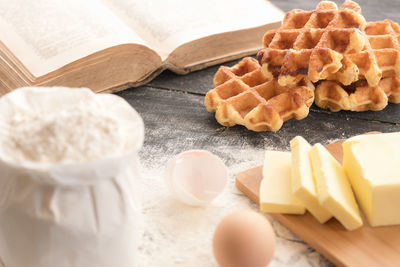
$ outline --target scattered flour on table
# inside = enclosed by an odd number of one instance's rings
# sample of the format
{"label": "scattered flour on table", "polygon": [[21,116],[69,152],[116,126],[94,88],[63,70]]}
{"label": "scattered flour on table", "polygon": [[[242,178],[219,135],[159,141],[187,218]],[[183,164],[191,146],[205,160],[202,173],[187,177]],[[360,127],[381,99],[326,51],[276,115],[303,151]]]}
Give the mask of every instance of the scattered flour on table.
{"label": "scattered flour on table", "polygon": [[[142,197],[145,230],[143,231],[142,242],[139,249],[138,267],[153,266],[162,266],[166,267],[173,266],[198,267],[203,266],[211,267],[218,266],[214,258],[212,248],[212,240],[215,227],[225,215],[240,209],[251,209],[258,212],[258,206],[241,193],[235,186],[235,175],[241,171],[263,164],[265,149],[274,149],[273,144],[265,144],[264,149],[251,147],[251,145],[240,148],[227,147],[221,146],[215,147],[211,146],[202,148],[211,151],[221,157],[229,169],[228,184],[224,191],[212,204],[206,207],[191,207],[181,203],[173,198],[166,185],[164,179],[165,168],[169,158],[183,151],[180,147],[167,146],[167,151],[162,158],[153,156],[157,148],[153,147],[141,156],[147,158],[144,160],[142,185],[144,193]],[[332,266],[327,261],[271,216],[266,214],[266,218],[271,222],[277,236],[277,245],[274,258],[270,265],[274,267],[293,266]],[[190,147],[187,143],[183,146]]]}

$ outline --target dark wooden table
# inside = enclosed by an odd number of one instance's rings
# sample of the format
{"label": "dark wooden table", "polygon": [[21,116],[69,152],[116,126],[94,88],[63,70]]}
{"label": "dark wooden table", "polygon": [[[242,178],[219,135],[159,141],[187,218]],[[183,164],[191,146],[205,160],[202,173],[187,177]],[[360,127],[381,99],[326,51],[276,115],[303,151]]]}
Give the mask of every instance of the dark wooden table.
{"label": "dark wooden table", "polygon": [[[400,104],[389,104],[384,110],[377,112],[339,112],[335,113],[312,106],[308,117],[300,121],[292,120],[286,122],[278,132],[252,132],[241,126],[226,128],[217,123],[212,113],[208,113],[203,104],[205,93],[213,87],[212,80],[218,66],[182,76],[166,71],[147,85],[117,93],[130,103],[140,114],[144,120],[146,129],[145,140],[141,155],[143,167],[143,210],[146,225],[140,250],[142,265],[151,264],[155,266],[208,266],[216,263],[212,261],[211,241],[213,229],[223,215],[237,208],[257,208],[234,188],[234,173],[262,163],[264,149],[289,150],[289,142],[295,135],[302,135],[311,143],[320,142],[324,144],[369,131],[391,132],[400,131]],[[182,151],[195,148],[206,149],[218,154],[230,169],[230,182],[220,201],[212,207],[195,211],[170,199],[169,194],[163,182],[163,170],[169,158]],[[277,222],[273,223],[280,244],[272,266],[309,266],[320,265],[329,266],[330,263],[280,226]],[[359,1],[367,21],[390,19],[400,22],[400,0],[365,1]],[[314,8],[318,1],[301,1],[297,0],[281,1],[271,1],[285,11],[295,8],[309,10]],[[184,220],[189,216],[199,216],[199,214],[209,217],[202,218],[208,222],[203,225],[194,224],[194,234],[184,226],[188,224],[177,223],[177,220]],[[175,251],[183,246],[190,248],[183,254]],[[199,246],[193,245],[193,239],[204,238]],[[234,65],[235,61],[223,65]]]}

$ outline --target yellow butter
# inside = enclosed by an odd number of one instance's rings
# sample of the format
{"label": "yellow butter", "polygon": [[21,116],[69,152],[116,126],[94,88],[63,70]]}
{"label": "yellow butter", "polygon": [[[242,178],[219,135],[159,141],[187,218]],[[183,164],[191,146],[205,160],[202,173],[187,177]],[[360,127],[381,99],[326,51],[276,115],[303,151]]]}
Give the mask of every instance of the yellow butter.
{"label": "yellow butter", "polygon": [[362,220],[360,216],[359,210],[349,182],[343,167],[339,163],[321,144],[316,144],[311,148],[310,155],[313,169],[316,180],[318,193],[318,198],[322,206],[326,208],[347,230],[353,230],[362,226]]}
{"label": "yellow butter", "polygon": [[303,203],[306,208],[320,223],[324,223],[330,219],[333,215],[319,203],[315,178],[313,174],[309,152],[311,150],[311,146],[302,136],[297,136],[290,141],[291,153],[291,171],[292,191],[294,195],[299,201]]}
{"label": "yellow butter", "polygon": [[300,214],[305,214],[305,206],[293,196],[291,188],[291,156],[290,152],[266,151],[265,154],[265,158],[263,168],[263,178],[260,187],[260,209],[265,212],[277,213]]}
{"label": "yellow butter", "polygon": [[349,178],[358,201],[371,226],[379,226],[400,224],[400,133],[389,133],[385,134],[358,136],[350,139],[344,143],[344,167]]}

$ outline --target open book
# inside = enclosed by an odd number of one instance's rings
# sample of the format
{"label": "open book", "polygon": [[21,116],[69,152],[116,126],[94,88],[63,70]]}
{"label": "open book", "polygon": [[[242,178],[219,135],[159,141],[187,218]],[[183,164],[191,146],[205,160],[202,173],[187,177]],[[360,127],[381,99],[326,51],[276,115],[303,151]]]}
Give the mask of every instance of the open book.
{"label": "open book", "polygon": [[199,1],[175,0],[39,0],[32,1],[18,0],[0,0],[0,95],[18,87],[36,85],[59,85],[75,87],[88,87],[97,92],[112,92],[146,83],[166,69],[182,74],[225,61],[254,53],[262,47],[262,35],[269,29],[277,28],[284,13],[265,0],[203,0]]}

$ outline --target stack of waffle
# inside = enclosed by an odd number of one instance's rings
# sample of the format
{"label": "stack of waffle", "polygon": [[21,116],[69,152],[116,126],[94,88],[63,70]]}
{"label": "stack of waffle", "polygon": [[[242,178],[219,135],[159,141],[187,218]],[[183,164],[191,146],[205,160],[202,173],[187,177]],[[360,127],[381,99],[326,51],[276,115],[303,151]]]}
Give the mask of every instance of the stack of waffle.
{"label": "stack of waffle", "polygon": [[292,118],[301,119],[305,118],[314,99],[317,106],[335,111],[343,110],[362,111],[383,109],[388,102],[400,103],[400,25],[389,20],[367,23],[361,13],[361,8],[354,2],[347,0],[339,9],[334,2],[321,1],[314,11],[292,10],[286,14],[279,29],[268,31],[263,38],[264,49],[257,54],[258,62],[252,58],[245,58],[231,68],[222,66],[215,75],[214,80],[215,88],[209,91],[205,98],[205,105],[208,111],[215,111],[217,121],[224,126],[243,125],[253,131],[276,131],[280,129],[284,121]]}

